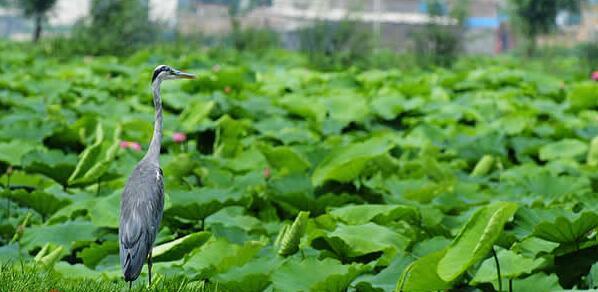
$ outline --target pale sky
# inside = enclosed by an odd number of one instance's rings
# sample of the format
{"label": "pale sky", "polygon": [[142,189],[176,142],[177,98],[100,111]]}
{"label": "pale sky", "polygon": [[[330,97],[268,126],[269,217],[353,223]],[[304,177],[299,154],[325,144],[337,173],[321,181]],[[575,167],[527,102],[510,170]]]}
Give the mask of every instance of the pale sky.
{"label": "pale sky", "polygon": [[[54,9],[50,14],[49,21],[51,25],[68,25],[72,24],[80,18],[89,14],[91,0],[58,0]],[[177,24],[175,19],[177,6],[177,0],[150,0],[150,19],[155,20],[162,21],[169,25]]]}
{"label": "pale sky", "polygon": [[53,10],[50,14],[49,21],[51,25],[69,25],[73,23],[82,17],[88,14],[90,7],[90,0],[58,0]]}
{"label": "pale sky", "polygon": [[150,19],[155,20],[162,21],[169,25],[176,25],[176,20],[177,0],[150,0]]}

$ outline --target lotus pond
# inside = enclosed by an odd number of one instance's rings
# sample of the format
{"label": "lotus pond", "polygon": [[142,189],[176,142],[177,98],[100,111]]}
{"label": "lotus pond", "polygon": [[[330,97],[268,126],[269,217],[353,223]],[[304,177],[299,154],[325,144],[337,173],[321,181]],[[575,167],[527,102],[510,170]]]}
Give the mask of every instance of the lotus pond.
{"label": "lotus pond", "polygon": [[[166,196],[163,222],[153,252],[158,284],[174,277],[184,277],[188,287],[226,291],[418,291],[460,289],[535,291],[598,288],[598,83],[581,77],[568,78],[524,67],[519,60],[460,61],[452,70],[351,70],[329,73],[310,70],[301,56],[280,51],[260,56],[228,52],[199,51],[176,55],[166,50],[140,52],[128,58],[91,57],[63,60],[5,46],[0,52],[0,259],[5,265],[34,264],[39,271],[50,271],[65,282],[87,280],[121,283],[117,241],[120,195],[129,173],[147,148],[152,132],[153,107],[149,85],[153,68],[162,62],[199,75],[195,81],[167,82],[162,85],[165,138],[161,162],[165,178]],[[146,267],[135,286],[145,286]]]}

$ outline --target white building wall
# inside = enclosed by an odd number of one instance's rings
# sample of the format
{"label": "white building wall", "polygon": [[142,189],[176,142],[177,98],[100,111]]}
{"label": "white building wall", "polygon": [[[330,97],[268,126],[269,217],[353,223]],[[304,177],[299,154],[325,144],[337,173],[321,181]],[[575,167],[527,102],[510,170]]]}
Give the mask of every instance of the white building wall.
{"label": "white building wall", "polygon": [[78,20],[83,17],[89,14],[91,4],[91,0],[58,0],[54,8],[49,15],[49,22],[51,26],[68,26],[74,24]]}

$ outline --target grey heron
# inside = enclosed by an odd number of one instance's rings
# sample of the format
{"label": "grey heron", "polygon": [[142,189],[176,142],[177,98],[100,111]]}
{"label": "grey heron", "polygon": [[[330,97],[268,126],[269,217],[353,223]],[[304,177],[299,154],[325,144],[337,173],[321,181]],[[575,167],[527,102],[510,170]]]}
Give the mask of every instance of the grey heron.
{"label": "grey heron", "polygon": [[191,80],[195,76],[182,72],[165,65],[160,65],[154,69],[151,85],[153,93],[153,99],[155,110],[155,116],[153,134],[149,147],[145,155],[136,166],[129,177],[122,194],[120,210],[119,240],[120,256],[120,262],[125,281],[129,282],[129,289],[134,280],[138,278],[144,263],[147,259],[149,285],[151,285],[152,248],[162,217],[164,198],[164,191],[163,176],[159,161],[162,135],[162,105],[160,93],[160,85],[163,80],[186,78]]}

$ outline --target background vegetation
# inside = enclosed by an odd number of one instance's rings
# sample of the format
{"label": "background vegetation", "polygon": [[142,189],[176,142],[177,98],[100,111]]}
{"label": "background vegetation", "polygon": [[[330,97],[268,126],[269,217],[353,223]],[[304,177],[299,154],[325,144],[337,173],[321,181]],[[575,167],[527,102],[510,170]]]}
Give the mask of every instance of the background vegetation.
{"label": "background vegetation", "polygon": [[[48,291],[52,289],[102,291],[124,290],[118,259],[117,233],[119,200],[126,178],[147,147],[151,133],[153,110],[149,89],[152,68],[163,63],[198,74],[197,80],[164,83],[165,137],[162,158],[166,189],[165,217],[154,249],[156,281],[150,289],[157,291],[311,291],[410,291],[456,289],[536,291],[598,288],[598,183],[598,84],[589,77],[596,68],[596,44],[583,44],[573,48],[537,48],[494,58],[461,55],[462,26],[449,30],[432,23],[417,33],[417,51],[399,54],[376,48],[376,40],[356,22],[318,23],[300,32],[301,52],[280,50],[278,36],[270,31],[239,27],[220,39],[168,37],[141,12],[139,1],[126,1],[94,1],[91,18],[81,21],[69,36],[50,37],[35,44],[0,42],[0,245],[0,290]],[[146,269],[133,289],[145,290]],[[463,20],[464,11],[447,11]]]}

